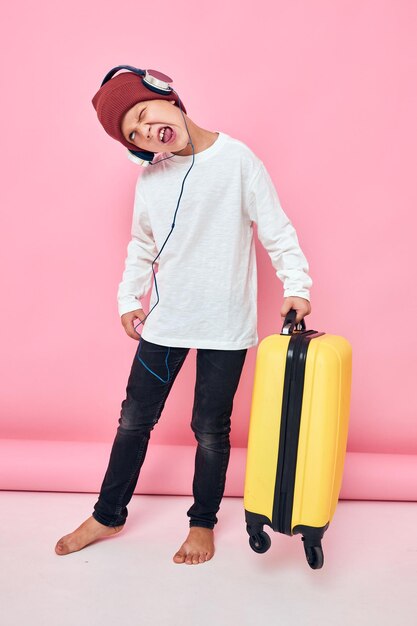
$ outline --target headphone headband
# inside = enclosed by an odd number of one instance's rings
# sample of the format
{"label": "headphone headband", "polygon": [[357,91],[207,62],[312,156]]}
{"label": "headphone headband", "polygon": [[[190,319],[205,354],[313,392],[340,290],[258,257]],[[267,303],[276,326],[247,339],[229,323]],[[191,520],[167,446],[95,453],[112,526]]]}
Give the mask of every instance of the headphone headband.
{"label": "headphone headband", "polygon": [[104,78],[101,84],[101,86],[102,86],[112,78],[118,71],[122,69],[126,69],[140,76],[144,76],[145,75],[145,71],[128,65],[120,65],[116,67],[115,67],[108,72]]}

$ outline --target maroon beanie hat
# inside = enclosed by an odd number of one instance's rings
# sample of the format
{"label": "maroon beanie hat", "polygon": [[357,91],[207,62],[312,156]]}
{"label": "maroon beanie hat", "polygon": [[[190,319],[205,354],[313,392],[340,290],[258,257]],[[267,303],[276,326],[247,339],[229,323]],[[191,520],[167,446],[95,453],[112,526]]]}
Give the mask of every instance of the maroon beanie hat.
{"label": "maroon beanie hat", "polygon": [[[98,118],[104,129],[110,136],[118,141],[131,150],[135,150],[134,144],[126,140],[121,131],[121,124],[123,117],[128,110],[140,101],[157,99],[168,100],[175,100],[176,106],[180,106],[178,96],[173,92],[165,95],[154,92],[146,87],[142,82],[142,77],[132,72],[128,71],[119,74],[107,81],[98,91],[92,99],[92,103],[97,113]],[[187,112],[181,100],[181,108],[185,114]],[[136,150],[140,150],[137,146]]]}

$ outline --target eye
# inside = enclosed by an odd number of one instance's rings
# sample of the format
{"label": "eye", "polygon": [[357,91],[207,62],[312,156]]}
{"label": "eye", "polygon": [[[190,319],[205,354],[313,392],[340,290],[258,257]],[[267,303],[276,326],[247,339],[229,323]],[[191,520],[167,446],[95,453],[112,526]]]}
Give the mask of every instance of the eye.
{"label": "eye", "polygon": [[[134,141],[135,131],[132,131],[128,137],[129,140],[133,142]],[[146,109],[148,107],[144,107],[141,111],[138,118],[138,121],[140,121],[143,113]]]}

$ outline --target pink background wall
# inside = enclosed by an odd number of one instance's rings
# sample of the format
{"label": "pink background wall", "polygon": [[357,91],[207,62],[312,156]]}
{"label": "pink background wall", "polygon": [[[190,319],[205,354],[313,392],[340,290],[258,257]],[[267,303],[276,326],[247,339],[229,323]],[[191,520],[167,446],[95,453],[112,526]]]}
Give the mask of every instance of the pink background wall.
{"label": "pink background wall", "polygon": [[[417,189],[415,181],[416,137],[417,4],[412,1],[280,1],[249,4],[213,1],[205,7],[180,0],[145,6],[129,0],[119,4],[77,1],[56,3],[49,0],[40,4],[8,3],[2,26],[2,79],[6,95],[2,100],[1,270],[2,274],[0,439],[110,443],[113,439],[136,343],[124,333],[117,311],[116,295],[130,234],[134,187],[140,169],[127,159],[125,149],[104,133],[90,101],[108,70],[119,63],[157,69],[171,76],[192,120],[206,129],[223,131],[245,142],[263,160],[274,181],[283,207],[295,225],[314,283],[311,293],[312,312],[306,319],[306,327],[346,336],[353,345],[353,380],[348,452],[417,455],[415,310],[417,301],[415,256]],[[196,445],[190,423],[195,370],[195,350],[191,350],[169,397],[162,418],[152,434],[152,445]],[[259,337],[280,331],[283,289],[261,244],[257,242],[259,277]],[[232,447],[246,446],[256,348],[248,352],[232,415]]]}

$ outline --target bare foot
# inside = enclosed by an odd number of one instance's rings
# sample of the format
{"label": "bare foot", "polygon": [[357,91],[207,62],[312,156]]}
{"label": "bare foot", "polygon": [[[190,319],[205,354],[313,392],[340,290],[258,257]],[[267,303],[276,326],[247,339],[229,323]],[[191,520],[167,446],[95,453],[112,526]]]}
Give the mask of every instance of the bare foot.
{"label": "bare foot", "polygon": [[202,563],[212,558],[214,554],[214,530],[205,527],[191,526],[189,532],[188,537],[174,556],[172,560],[176,563],[197,564]]}
{"label": "bare foot", "polygon": [[65,555],[80,550],[97,539],[110,536],[121,531],[123,526],[110,527],[99,523],[92,515],[87,519],[73,532],[62,537],[57,543],[55,547],[56,554],[61,555]]}

